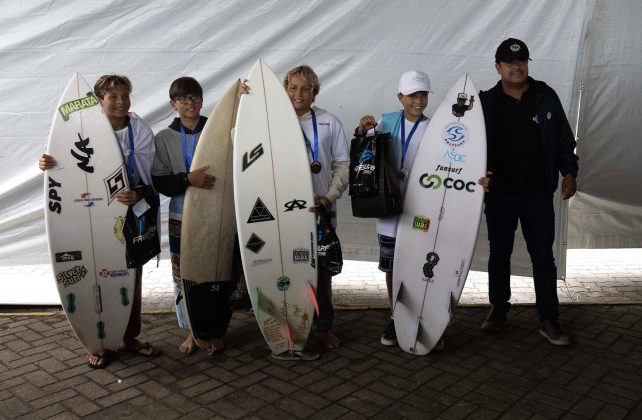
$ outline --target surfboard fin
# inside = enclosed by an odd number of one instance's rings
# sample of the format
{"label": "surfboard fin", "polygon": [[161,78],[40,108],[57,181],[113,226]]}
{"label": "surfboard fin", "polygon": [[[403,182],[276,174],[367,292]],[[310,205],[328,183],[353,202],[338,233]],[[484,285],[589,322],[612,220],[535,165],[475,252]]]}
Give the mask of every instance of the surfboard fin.
{"label": "surfboard fin", "polygon": [[450,294],[448,310],[449,316],[451,319],[457,305],[457,301],[455,297],[451,292]]}
{"label": "surfboard fin", "polygon": [[314,306],[316,315],[318,316],[319,314],[319,308],[316,296],[316,290],[315,290],[313,285],[309,282],[307,282],[307,286],[308,292],[310,299]]}
{"label": "surfboard fin", "polygon": [[293,337],[292,339],[292,334],[289,322],[286,319],[285,324],[286,335],[288,343],[288,349],[290,353],[291,355],[292,353],[294,348]]}
{"label": "surfboard fin", "polygon": [[396,306],[397,302],[402,301],[403,301],[403,298],[405,287],[403,284],[403,280],[398,282],[393,282],[393,296],[397,296],[393,304],[393,313]]}
{"label": "surfboard fin", "polygon": [[417,343],[420,342],[420,332],[422,328],[421,319],[422,318],[417,318],[417,320],[415,332],[415,337],[414,344],[413,346],[409,348],[409,352],[416,354],[416,351]]}

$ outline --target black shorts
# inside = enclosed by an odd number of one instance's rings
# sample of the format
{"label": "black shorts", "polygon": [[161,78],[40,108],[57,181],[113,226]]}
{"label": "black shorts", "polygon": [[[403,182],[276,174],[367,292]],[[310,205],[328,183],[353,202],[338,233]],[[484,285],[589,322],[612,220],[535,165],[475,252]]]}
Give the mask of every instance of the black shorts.
{"label": "black shorts", "polygon": [[393,264],[395,248],[396,238],[383,235],[378,235],[379,247],[380,247],[379,270],[383,272],[393,272]]}

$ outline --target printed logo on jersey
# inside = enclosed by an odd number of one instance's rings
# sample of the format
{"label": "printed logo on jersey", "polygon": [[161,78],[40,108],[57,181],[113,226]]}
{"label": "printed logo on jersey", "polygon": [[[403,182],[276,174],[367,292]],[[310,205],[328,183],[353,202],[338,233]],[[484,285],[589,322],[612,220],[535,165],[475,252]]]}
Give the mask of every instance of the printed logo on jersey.
{"label": "printed logo on jersey", "polygon": [[258,254],[265,244],[265,242],[257,235],[253,233],[252,233],[248,241],[245,246],[246,248],[250,250],[256,254]]}
{"label": "printed logo on jersey", "polygon": [[62,210],[62,198],[59,194],[57,189],[63,186],[51,177],[48,177],[48,195],[49,199],[48,208],[50,212],[54,212],[60,214]]}
{"label": "printed logo on jersey", "polygon": [[249,217],[247,223],[254,223],[275,220],[274,218],[260,198],[257,199]]}
{"label": "printed logo on jersey", "polygon": [[62,262],[77,261],[82,260],[82,255],[81,251],[67,251],[65,252],[55,253],[55,261],[58,262]]}
{"label": "printed logo on jersey", "polygon": [[467,127],[463,124],[459,122],[452,122],[444,127],[442,133],[442,137],[447,144],[452,147],[459,147],[463,145],[467,142],[469,133]]}
{"label": "printed logo on jersey", "polygon": [[244,153],[242,163],[242,172],[244,171],[251,165],[259,158],[264,154],[263,148],[261,142],[255,147],[253,148],[248,157],[248,152]]}
{"label": "printed logo on jersey", "polygon": [[78,134],[79,140],[74,143],[76,150],[72,149],[70,151],[71,155],[78,160],[77,166],[84,171],[90,173],[94,172],[94,167],[89,165],[89,162],[94,152],[94,148],[88,147],[90,141],[89,137],[83,138],[79,132]]}
{"label": "printed logo on jersey", "polygon": [[58,109],[64,121],[68,121],[71,113],[85,109],[95,106],[99,104],[99,102],[93,92],[88,92],[87,96],[62,104]]}
{"label": "printed logo on jersey", "polygon": [[126,188],[126,177],[124,167],[122,165],[106,178],[104,180],[105,185],[108,198],[108,206],[115,198],[117,193],[125,188]]}
{"label": "printed logo on jersey", "polygon": [[304,200],[297,200],[296,198],[291,201],[286,203],[285,204],[285,212],[292,211],[296,208],[296,209],[301,210],[306,208],[306,201]]}
{"label": "printed logo on jersey", "polygon": [[78,282],[83,279],[86,275],[88,271],[84,266],[78,265],[70,269],[62,272],[61,272],[56,275],[57,282],[65,287],[65,288]]}

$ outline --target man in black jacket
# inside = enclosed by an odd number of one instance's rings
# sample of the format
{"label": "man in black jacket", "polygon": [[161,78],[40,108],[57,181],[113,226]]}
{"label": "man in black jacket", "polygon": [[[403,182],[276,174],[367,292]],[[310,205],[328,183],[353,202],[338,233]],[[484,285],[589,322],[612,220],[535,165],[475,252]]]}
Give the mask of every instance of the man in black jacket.
{"label": "man in black jacket", "polygon": [[489,299],[493,307],[481,328],[488,332],[499,331],[504,324],[510,307],[510,263],[516,229],[519,220],[532,263],[538,315],[541,323],[540,334],[554,345],[568,346],[572,340],[562,330],[558,322],[557,272],[552,249],[555,233],[555,221],[553,195],[559,183],[559,173],[562,177],[562,197],[566,200],[575,194],[578,168],[574,137],[557,94],[546,84],[528,76],[529,51],[524,42],[510,37],[501,43],[496,52],[496,69],[501,79],[496,86],[480,94],[485,119],[488,144],[488,176],[479,180],[486,190],[485,209],[490,247],[488,270],[489,276]]}

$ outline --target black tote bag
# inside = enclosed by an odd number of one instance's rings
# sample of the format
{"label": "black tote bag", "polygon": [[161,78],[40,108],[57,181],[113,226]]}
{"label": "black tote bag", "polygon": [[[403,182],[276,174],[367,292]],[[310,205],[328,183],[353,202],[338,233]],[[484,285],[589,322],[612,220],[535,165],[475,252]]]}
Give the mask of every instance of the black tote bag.
{"label": "black tote bag", "polygon": [[353,216],[364,218],[378,218],[396,215],[402,213],[402,201],[399,183],[399,174],[396,166],[391,133],[378,133],[374,136],[358,137],[352,138],[350,150],[350,186],[349,193],[351,200]]}

